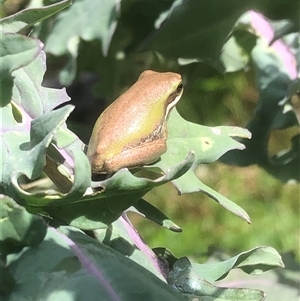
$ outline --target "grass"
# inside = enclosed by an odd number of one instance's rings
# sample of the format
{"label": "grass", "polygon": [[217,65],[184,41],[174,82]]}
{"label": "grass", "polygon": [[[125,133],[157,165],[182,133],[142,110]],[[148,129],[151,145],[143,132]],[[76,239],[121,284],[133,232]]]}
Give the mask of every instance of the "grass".
{"label": "grass", "polygon": [[201,193],[194,193],[178,197],[176,190],[171,184],[155,189],[146,195],[145,199],[161,209],[171,219],[183,229],[183,233],[174,233],[158,226],[144,219],[133,217],[142,236],[151,247],[163,246],[171,250],[178,257],[189,256],[199,260],[206,257],[214,249],[220,249],[232,255],[260,245],[266,245],[271,246],[281,253],[292,251],[298,260],[300,259],[299,246],[299,200],[300,184],[284,184],[271,176],[257,166],[252,166],[245,168],[232,167],[219,163],[200,166],[199,173],[201,180],[245,209],[250,216],[252,222],[251,226],[241,219],[225,209],[208,197]]}

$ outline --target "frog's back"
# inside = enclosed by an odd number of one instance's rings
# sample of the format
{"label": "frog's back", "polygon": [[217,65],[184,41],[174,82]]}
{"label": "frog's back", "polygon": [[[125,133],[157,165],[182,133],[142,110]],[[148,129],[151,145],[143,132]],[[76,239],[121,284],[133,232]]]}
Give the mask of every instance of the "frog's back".
{"label": "frog's back", "polygon": [[88,148],[88,156],[92,161],[96,156],[100,162],[106,159],[111,158],[123,151],[124,147],[128,147],[136,145],[153,133],[164,121],[166,112],[166,106],[161,104],[164,100],[161,98],[172,93],[174,86],[170,84],[170,75],[177,82],[181,80],[180,75],[175,73],[159,73],[151,71],[145,71],[140,76],[137,82],[128,90],[113,102],[100,116],[96,122],[90,140]]}

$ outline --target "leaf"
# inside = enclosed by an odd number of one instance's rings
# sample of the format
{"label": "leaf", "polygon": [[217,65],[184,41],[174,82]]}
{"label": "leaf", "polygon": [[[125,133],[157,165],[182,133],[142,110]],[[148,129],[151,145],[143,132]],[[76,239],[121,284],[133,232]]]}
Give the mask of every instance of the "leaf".
{"label": "leaf", "polygon": [[46,234],[46,224],[43,218],[39,216],[28,213],[25,208],[17,204],[14,200],[7,196],[0,194],[0,225],[1,229],[0,234],[0,251],[3,257],[10,253],[20,250],[20,247],[31,246],[36,246],[40,244]]}
{"label": "leaf", "polygon": [[120,7],[119,6],[118,1],[113,1],[107,0],[99,2],[91,2],[87,0],[83,0],[81,1],[75,1],[70,8],[59,15],[49,36],[46,42],[46,51],[58,56],[59,55],[65,54],[70,51],[67,46],[70,40],[77,36],[87,41],[90,41],[94,39],[99,39],[102,43],[102,49],[104,54],[107,53],[111,39],[117,24],[117,19]]}
{"label": "leaf", "polygon": [[300,181],[300,173],[299,169],[300,161],[300,134],[293,136],[291,142],[291,147],[280,152],[269,158],[270,164],[263,166],[266,170],[274,176],[284,181]]}
{"label": "leaf", "polygon": [[97,300],[106,301],[117,300],[128,301],[144,299],[151,300],[179,301],[184,299],[170,287],[144,268],[124,256],[118,252],[102,244],[73,228],[61,227],[57,229],[48,228],[47,235],[37,250],[32,248],[28,249],[17,255],[11,255],[8,262],[9,267],[18,284],[18,290],[14,290],[9,296],[9,300],[19,300],[23,299],[36,300],[43,300],[47,298],[72,301],[91,300]]}
{"label": "leaf", "polygon": [[137,231],[132,225],[127,216],[125,212],[119,219],[115,221],[105,229],[95,229],[94,234],[97,240],[105,244],[119,252],[134,261],[148,270],[161,280],[166,282],[165,278],[168,270],[168,266],[163,264],[162,262],[145,243]]}
{"label": "leaf", "polygon": [[245,52],[242,47],[238,44],[234,35],[227,40],[227,41],[224,45],[222,50],[221,57],[220,57],[225,69],[225,72],[234,72],[243,69],[245,69],[249,63],[249,56]]}
{"label": "leaf", "polygon": [[[16,130],[20,128],[18,140],[14,139],[16,132],[11,129],[3,133],[2,137],[3,139],[4,156],[8,159],[4,162],[3,171],[3,177],[2,181],[6,183],[6,185],[10,185],[10,181],[13,174],[17,175],[24,174],[30,179],[36,179],[41,173],[44,166],[46,150],[53,138],[57,130],[66,119],[73,108],[72,106],[67,106],[43,115],[37,118],[33,121],[33,127],[31,128],[30,137],[26,129],[16,123],[15,124],[15,128]],[[1,110],[6,112],[5,119],[7,120],[7,124],[13,124],[13,117],[10,104]],[[36,123],[40,123],[38,127],[35,126]],[[11,156],[7,156],[9,152]]]}
{"label": "leaf", "polygon": [[227,260],[219,262],[213,263],[198,264],[194,263],[192,265],[194,270],[205,279],[212,282],[222,279],[227,276],[230,271],[235,268],[239,268],[246,273],[255,275],[260,274],[274,268],[280,267],[284,267],[281,257],[277,251],[273,247],[263,246],[254,248],[248,251],[243,252]]}
{"label": "leaf", "polygon": [[297,59],[299,56],[299,48],[297,45],[299,38],[298,33],[288,35],[271,43],[277,31],[285,27],[287,22],[272,22],[259,13],[250,11],[241,17],[236,26],[242,27],[247,31],[242,37],[250,33],[256,35],[256,42],[250,50],[250,54],[256,73],[257,87],[259,91],[259,100],[252,120],[248,123],[247,127],[253,135],[253,139],[249,141],[241,140],[246,146],[246,150],[242,153],[231,151],[222,157],[222,161],[231,164],[237,164],[243,166],[247,166],[251,164],[258,164],[267,170],[268,172],[284,181],[294,180],[299,181],[300,177],[298,166],[300,161],[299,148],[297,135],[292,138],[292,146],[281,153],[276,154],[273,158],[269,156],[268,145],[271,132],[277,129],[285,129],[292,126],[299,126],[299,122],[292,105],[291,94],[292,85],[297,81]]}
{"label": "leaf", "polygon": [[265,294],[261,291],[252,289],[236,288],[229,288],[217,287],[201,277],[193,268],[191,264],[187,258],[184,257],[175,262],[169,274],[168,279],[168,283],[173,286],[174,289],[180,292],[184,295],[193,300],[199,297],[208,297],[206,298],[200,298],[200,300],[225,301],[233,301],[237,300],[242,301],[263,301],[265,298]]}
{"label": "leaf", "polygon": [[[194,167],[199,164],[204,163],[210,163],[215,161],[228,151],[232,149],[237,149],[241,150],[246,149],[244,145],[231,138],[236,137],[251,138],[251,134],[248,130],[236,127],[223,126],[215,127],[208,127],[189,122],[183,119],[178,113],[176,109],[174,109],[171,114],[168,122],[169,136],[167,143],[168,145],[168,151],[162,156],[162,160],[158,162],[156,166],[163,168],[172,161],[176,162],[182,160],[190,150],[191,151],[195,152],[195,156]],[[180,123],[180,127],[176,126]]]}
{"label": "leaf", "polygon": [[91,41],[96,39],[101,42],[103,55],[106,56],[114,33],[116,28],[120,10],[120,2],[117,0],[109,0],[95,1],[84,0],[80,1],[75,1],[69,9],[63,12],[58,16],[50,33],[49,34],[45,43],[45,51],[56,56],[68,55],[69,62],[60,75],[62,82],[69,85],[74,78],[76,71],[76,60],[78,53],[79,42],[81,38],[85,41]]}
{"label": "leaf", "polygon": [[25,66],[32,62],[37,56],[41,52],[42,44],[40,41],[30,38],[25,37],[20,35],[10,34],[5,34],[0,32],[0,72],[1,76],[0,81],[0,107],[4,107],[6,105],[11,101],[13,84],[13,78],[11,74],[13,71]]}
{"label": "leaf", "polygon": [[141,199],[136,202],[135,202],[133,206],[128,209],[128,211],[131,211],[136,213],[142,216],[147,218],[152,221],[172,231],[176,232],[180,232],[183,230],[178,226],[157,208],[155,207],[151,204],[142,199]]}
{"label": "leaf", "polygon": [[[73,174],[74,160],[73,156],[80,158],[81,165],[78,165],[75,180],[74,189],[69,192],[68,199],[75,199],[83,195],[90,182],[89,164],[85,155],[78,154],[78,150],[83,149],[83,143],[71,132],[66,127],[65,121],[73,109],[73,106],[67,106],[51,112],[53,108],[69,99],[64,89],[60,90],[41,87],[41,83],[45,70],[45,55],[42,51],[35,60],[28,65],[13,72],[15,78],[12,98],[15,100],[1,109],[0,108],[4,126],[1,131],[2,141],[2,157],[3,163],[1,166],[1,183],[4,183],[5,191],[23,203],[28,197],[29,193],[25,192],[25,200],[18,191],[20,187],[18,181],[20,175],[24,174],[30,179],[35,179],[40,176],[45,165],[46,159],[46,153],[56,160],[57,163],[62,161],[67,167],[63,168],[70,174],[62,175],[61,180],[63,176],[72,178]],[[58,169],[62,170],[62,165],[60,162]],[[17,133],[19,139],[15,139]],[[13,180],[15,187],[11,185]],[[56,142],[56,146],[52,143]],[[56,176],[60,173],[56,172]]]}
{"label": "leaf", "polygon": [[[39,192],[35,194],[31,194],[22,190],[18,183],[18,176],[12,177],[12,183],[18,194],[25,204],[26,206],[39,207],[45,206],[43,197],[45,196],[49,199],[55,204],[55,200],[60,199],[64,200],[63,204],[74,203],[82,198],[87,189],[90,185],[90,166],[88,160],[83,152],[78,150],[73,152],[73,159],[75,164],[74,173],[74,181],[71,190],[65,194],[55,192],[49,193],[49,191],[45,191],[44,193]],[[57,205],[60,205],[59,201]]]}
{"label": "leaf", "polygon": [[[153,165],[160,168],[165,172],[169,169],[171,164],[178,162],[187,152],[192,151],[195,155],[195,159],[192,168],[179,178],[172,181],[172,182],[181,194],[190,192],[201,191],[215,200],[226,209],[241,217],[250,223],[250,219],[248,215],[244,210],[234,203],[207,186],[198,179],[194,173],[194,170],[198,164],[205,163],[210,163],[216,160],[225,153],[232,149],[244,149],[244,145],[236,141],[231,137],[241,137],[250,138],[251,134],[247,130],[235,127],[228,127],[224,126],[218,127],[207,127],[191,123],[183,119],[175,109],[170,115],[168,126],[169,130],[169,137],[167,142],[168,146],[168,151],[162,156],[160,161]],[[176,126],[180,123],[180,127]]]}
{"label": "leaf", "polygon": [[289,300],[297,300],[300,291],[299,288],[300,267],[299,264],[291,253],[286,253],[288,254],[283,254],[283,260],[285,264],[285,269],[276,269],[268,271],[264,274],[252,276],[244,273],[239,269],[232,270],[226,279],[224,279],[217,284],[225,287],[232,286],[238,287],[241,286],[263,290],[267,296],[266,300],[278,301]]}
{"label": "leaf", "polygon": [[[54,218],[65,223],[87,230],[92,230],[105,227],[117,219],[123,212],[131,206],[153,187],[162,185],[170,180],[180,176],[189,169],[193,161],[194,156],[190,155],[182,162],[177,166],[173,166],[165,175],[161,176],[154,180],[145,178],[136,177],[130,173],[127,169],[122,169],[106,180],[93,183],[94,190],[88,189],[84,196],[76,199],[72,198],[67,194],[63,194],[55,192],[51,194],[47,191],[31,194],[23,190],[17,183],[15,178],[14,184],[19,196],[26,201],[26,205],[36,212],[48,213]],[[90,175],[84,172],[81,173],[90,179]],[[77,163],[75,170],[76,174],[76,167],[81,163]],[[85,156],[83,160],[88,160]]]}
{"label": "leaf", "polygon": [[16,283],[9,270],[5,265],[5,263],[0,258],[0,273],[1,277],[0,286],[0,295],[3,294],[8,294],[13,290]]}
{"label": "leaf", "polygon": [[42,51],[34,61],[29,65],[14,72],[13,75],[15,77],[13,93],[13,97],[14,101],[20,108],[22,115],[28,115],[32,119],[52,110],[56,107],[70,100],[64,88],[62,89],[55,89],[43,87],[42,82],[46,69],[46,54]]}
{"label": "leaf", "polygon": [[26,9],[14,14],[0,20],[0,30],[6,33],[17,33],[21,31],[23,32],[27,29],[35,24],[35,23],[40,22],[52,16],[61,10],[69,6],[72,2],[72,0],[65,0],[55,4],[39,8],[33,9]]}
{"label": "leaf", "polygon": [[[3,133],[3,148],[4,162],[1,182],[5,183],[5,190],[15,197],[25,205],[43,206],[42,199],[42,195],[39,191],[35,197],[21,189],[20,185],[18,181],[21,174],[25,174],[30,179],[36,179],[41,173],[45,164],[46,151],[50,144],[55,138],[57,131],[65,121],[73,107],[67,106],[43,115],[33,120],[30,135],[26,131],[26,127],[25,129],[15,124],[19,136],[18,140],[14,139],[16,131],[11,130]],[[90,168],[88,160],[81,150],[74,150],[72,153],[73,158],[78,164],[75,168],[75,179],[71,190],[66,198],[69,200],[76,200],[82,196],[87,188],[90,184]],[[3,109],[7,114],[5,115],[8,119],[7,125],[13,120],[9,105]],[[53,198],[53,193],[45,192],[51,200]]]}
{"label": "leaf", "polygon": [[219,0],[211,2],[194,0],[188,0],[186,1],[177,1],[175,5],[171,8],[168,16],[159,29],[153,34],[151,38],[146,41],[142,48],[144,50],[152,49],[159,52],[168,57],[193,59],[198,58],[209,61],[213,63],[218,60],[222,48],[236,21],[241,14],[247,10],[247,6],[254,1],[225,1]]}

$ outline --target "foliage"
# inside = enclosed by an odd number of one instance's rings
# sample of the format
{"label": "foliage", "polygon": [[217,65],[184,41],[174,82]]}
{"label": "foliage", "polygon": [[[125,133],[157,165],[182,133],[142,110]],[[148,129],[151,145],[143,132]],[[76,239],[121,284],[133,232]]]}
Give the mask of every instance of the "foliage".
{"label": "foliage", "polygon": [[[67,0],[39,8],[31,8],[0,20],[1,34],[0,56],[1,86],[0,102],[2,119],[1,136],[1,221],[3,230],[1,234],[1,272],[5,277],[0,290],[6,300],[39,300],[43,299],[96,300],[101,296],[101,300],[185,300],[183,298],[205,300],[264,300],[265,294],[259,290],[218,288],[214,282],[224,277],[235,267],[247,273],[261,273],[271,268],[284,266],[280,256],[273,248],[261,246],[242,253],[226,261],[200,264],[192,263],[185,257],[179,258],[169,254],[166,249],[152,250],[145,244],[127,217],[127,212],[134,211],[172,231],[182,231],[179,227],[159,210],[142,199],[147,192],[170,181],[180,193],[203,192],[228,210],[250,223],[250,217],[242,208],[206,185],[195,176],[195,169],[200,164],[213,162],[223,156],[223,160],[241,164],[258,163],[283,180],[300,179],[294,167],[299,161],[296,135],[293,139],[294,143],[290,150],[271,159],[265,155],[269,131],[298,124],[291,100],[296,82],[297,35],[292,33],[269,46],[270,39],[278,32],[285,33],[288,22],[270,24],[261,14],[250,11],[237,20],[250,4],[258,5],[251,1],[243,3],[218,1],[216,6],[197,1],[175,1],[170,9],[171,1],[157,6],[145,1],[144,11],[149,6],[147,24],[157,24],[155,29],[146,24],[139,34],[136,16],[131,18],[132,10],[139,7],[139,1],[101,1],[77,0],[65,11],[57,13],[72,3]],[[85,145],[65,124],[74,107],[70,105],[60,106],[70,99],[64,89],[45,88],[41,85],[46,69],[46,57],[41,40],[45,42],[45,51],[55,56],[65,56],[66,64],[60,74],[60,80],[67,85],[72,83],[81,69],[91,66],[105,76],[100,87],[105,95],[117,93],[111,87],[121,87],[129,66],[137,60],[136,50],[152,49],[161,53],[152,59],[153,68],[159,63],[163,69],[168,66],[179,67],[172,58],[180,59],[179,64],[190,64],[196,61],[205,60],[224,70],[233,71],[244,67],[250,58],[257,69],[256,77],[261,96],[255,118],[248,127],[255,134],[254,139],[247,141],[251,136],[248,130],[231,126],[207,127],[192,123],[184,119],[174,109],[168,122],[169,131],[168,150],[157,163],[143,167],[137,174],[125,168],[102,181],[92,181],[89,163],[84,151]],[[87,41],[97,41],[90,51],[96,51],[100,44],[102,51],[96,64],[80,59],[80,54],[92,58],[84,49]],[[270,36],[255,31],[260,21],[272,32]],[[236,155],[232,150],[244,150],[245,144],[249,149],[245,157]],[[198,51],[207,34],[211,35],[215,35],[217,39],[211,39]],[[195,28],[194,21],[199,11],[205,16]],[[239,54],[234,61],[227,59],[232,50]],[[152,37],[141,42],[140,36],[148,35],[154,30]],[[257,122],[257,115],[265,121],[265,113],[268,117],[268,123]],[[243,37],[250,37],[251,45],[244,43]],[[188,21],[186,26],[178,28],[183,19]],[[32,38],[24,35],[33,27]],[[210,10],[214,18],[208,17],[204,10]],[[187,39],[175,39],[179,33]],[[220,60],[218,55],[224,46],[224,51]],[[46,20],[56,14],[55,20]],[[260,140],[258,131],[264,134]],[[142,69],[149,66],[146,62]],[[231,32],[231,37],[224,43]]]}

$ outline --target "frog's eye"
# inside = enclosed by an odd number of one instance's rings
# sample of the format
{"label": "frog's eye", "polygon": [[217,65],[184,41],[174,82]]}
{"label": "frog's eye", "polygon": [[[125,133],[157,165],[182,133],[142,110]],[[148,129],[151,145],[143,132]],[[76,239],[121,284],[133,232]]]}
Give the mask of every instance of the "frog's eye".
{"label": "frog's eye", "polygon": [[181,81],[177,87],[177,90],[176,91],[178,96],[182,91],[183,89],[183,85]]}

